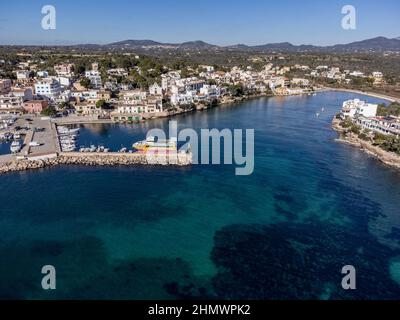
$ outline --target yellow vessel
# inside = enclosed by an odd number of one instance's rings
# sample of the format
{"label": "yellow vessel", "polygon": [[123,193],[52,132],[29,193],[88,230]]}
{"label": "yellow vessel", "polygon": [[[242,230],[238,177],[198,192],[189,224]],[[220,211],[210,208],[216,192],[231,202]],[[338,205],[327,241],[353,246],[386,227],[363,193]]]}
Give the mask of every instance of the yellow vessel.
{"label": "yellow vessel", "polygon": [[162,140],[155,140],[155,137],[149,136],[145,140],[134,143],[132,147],[137,150],[142,152],[153,151],[161,152],[164,151],[170,152],[173,151],[177,152],[177,146],[176,139]]}

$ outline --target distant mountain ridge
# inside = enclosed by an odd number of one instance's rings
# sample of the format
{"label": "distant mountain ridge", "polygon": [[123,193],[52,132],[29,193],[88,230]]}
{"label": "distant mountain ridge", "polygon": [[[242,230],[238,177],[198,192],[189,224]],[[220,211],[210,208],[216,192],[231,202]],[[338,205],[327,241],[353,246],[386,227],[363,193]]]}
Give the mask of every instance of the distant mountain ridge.
{"label": "distant mountain ridge", "polygon": [[142,40],[126,40],[115,42],[108,44],[95,44],[59,45],[36,45],[26,46],[22,45],[14,46],[0,45],[0,47],[48,47],[70,49],[74,50],[78,49],[87,50],[110,51],[133,51],[150,53],[152,51],[158,52],[168,50],[183,51],[191,52],[189,51],[220,52],[228,51],[239,52],[293,52],[376,52],[391,51],[400,52],[400,37],[394,38],[387,38],[383,36],[344,44],[339,44],[328,46],[304,45],[294,45],[290,42],[270,43],[259,45],[253,45],[239,44],[227,46],[221,46],[212,44],[199,40],[180,43],[164,43],[148,39]]}
{"label": "distant mountain ridge", "polygon": [[105,47],[128,49],[150,49],[155,48],[164,49],[191,50],[221,50],[254,51],[338,51],[386,51],[391,50],[396,51],[400,51],[400,37],[396,38],[377,37],[375,38],[344,44],[339,44],[331,46],[299,45],[294,45],[288,42],[272,43],[251,46],[243,44],[239,44],[228,46],[221,46],[210,44],[200,40],[181,43],[163,43],[151,40],[125,40],[105,45]]}
{"label": "distant mountain ridge", "polygon": [[162,48],[189,49],[212,49],[218,48],[218,46],[209,44],[205,42],[200,40],[181,43],[163,43],[151,40],[125,40],[105,45],[110,47],[139,48],[153,48],[155,47]]}
{"label": "distant mountain ridge", "polygon": [[374,38],[361,41],[353,42],[348,44],[342,45],[338,45],[332,46],[332,48],[337,49],[341,49],[343,48],[349,50],[364,50],[368,49],[373,50],[377,50],[381,49],[388,50],[400,51],[400,38],[395,38],[391,39],[384,37],[378,37]]}

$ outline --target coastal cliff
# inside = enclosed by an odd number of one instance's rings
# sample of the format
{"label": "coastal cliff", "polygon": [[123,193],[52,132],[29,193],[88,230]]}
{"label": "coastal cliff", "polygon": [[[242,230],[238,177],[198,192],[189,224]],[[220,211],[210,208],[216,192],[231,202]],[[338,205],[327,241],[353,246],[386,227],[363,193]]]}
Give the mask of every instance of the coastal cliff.
{"label": "coastal cliff", "polygon": [[360,149],[373,156],[383,163],[387,165],[395,168],[400,169],[400,156],[392,152],[389,152],[384,150],[378,146],[374,145],[371,141],[360,139],[357,134],[347,130],[341,126],[341,120],[335,117],[332,122],[332,128],[339,133],[339,137],[336,141],[347,143],[354,146],[359,147]]}

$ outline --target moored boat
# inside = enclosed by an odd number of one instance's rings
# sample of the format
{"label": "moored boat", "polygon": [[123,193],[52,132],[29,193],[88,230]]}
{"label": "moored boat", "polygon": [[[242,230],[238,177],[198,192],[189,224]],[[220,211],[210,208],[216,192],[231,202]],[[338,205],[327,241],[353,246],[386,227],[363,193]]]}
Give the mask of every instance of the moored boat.
{"label": "moored boat", "polygon": [[177,142],[176,138],[169,139],[163,140],[160,139],[156,141],[155,137],[151,136],[149,136],[145,140],[139,141],[133,144],[133,148],[138,151],[144,152],[153,151],[172,151],[176,152],[177,150]]}
{"label": "moored boat", "polygon": [[13,153],[17,153],[20,152],[21,148],[21,144],[19,140],[14,140],[11,145],[10,147],[10,151]]}

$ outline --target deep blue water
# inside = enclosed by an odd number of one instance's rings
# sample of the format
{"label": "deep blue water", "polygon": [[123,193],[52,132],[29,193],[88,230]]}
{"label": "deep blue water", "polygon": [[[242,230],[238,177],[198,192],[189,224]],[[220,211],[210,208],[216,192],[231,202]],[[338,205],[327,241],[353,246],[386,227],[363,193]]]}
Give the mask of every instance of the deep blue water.
{"label": "deep blue water", "polygon": [[[180,128],[255,128],[255,170],[251,176],[234,176],[234,166],[194,165],[190,167],[59,167],[0,176],[0,296],[4,298],[98,298],[127,299],[174,298],[333,299],[397,299],[400,295],[400,173],[384,165],[356,148],[333,141],[338,136],[330,127],[331,120],[345,99],[360,97],[372,102],[380,100],[348,93],[329,92],[312,97],[265,98],[176,117]],[[131,126],[89,125],[82,129],[80,144],[103,144],[115,150],[144,138],[148,129],[167,126],[168,118]],[[57,268],[57,290],[49,292],[41,289],[41,267],[48,264]],[[341,268],[345,265],[354,265],[357,271],[357,291],[344,291],[341,287]],[[316,116],[323,106],[325,111]]]}
{"label": "deep blue water", "polygon": [[0,155],[10,154],[10,148],[11,142],[0,142]]}

